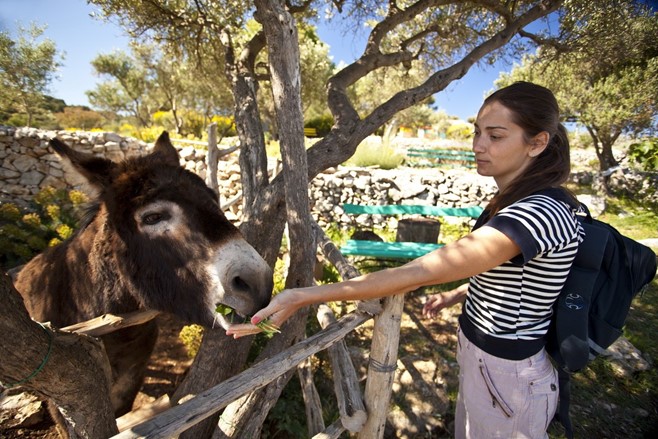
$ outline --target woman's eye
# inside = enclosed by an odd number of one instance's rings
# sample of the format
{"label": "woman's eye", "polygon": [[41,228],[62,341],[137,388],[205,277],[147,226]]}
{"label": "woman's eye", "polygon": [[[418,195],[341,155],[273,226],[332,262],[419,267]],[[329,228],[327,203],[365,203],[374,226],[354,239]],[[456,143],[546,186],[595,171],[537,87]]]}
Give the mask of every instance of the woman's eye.
{"label": "woman's eye", "polygon": [[154,225],[168,218],[168,216],[166,213],[156,212],[154,213],[148,213],[142,216],[142,222],[147,225]]}

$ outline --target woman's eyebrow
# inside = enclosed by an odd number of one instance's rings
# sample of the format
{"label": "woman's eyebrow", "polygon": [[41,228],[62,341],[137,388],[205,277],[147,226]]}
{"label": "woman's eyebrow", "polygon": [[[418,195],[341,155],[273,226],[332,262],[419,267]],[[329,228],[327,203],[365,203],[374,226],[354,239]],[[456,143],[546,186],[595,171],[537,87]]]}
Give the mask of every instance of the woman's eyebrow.
{"label": "woman's eyebrow", "polygon": [[[495,126],[488,126],[484,127],[484,130],[492,130],[497,129],[508,130],[508,128],[504,126],[497,126],[493,125]],[[480,128],[478,124],[474,122],[474,126],[478,128]]]}

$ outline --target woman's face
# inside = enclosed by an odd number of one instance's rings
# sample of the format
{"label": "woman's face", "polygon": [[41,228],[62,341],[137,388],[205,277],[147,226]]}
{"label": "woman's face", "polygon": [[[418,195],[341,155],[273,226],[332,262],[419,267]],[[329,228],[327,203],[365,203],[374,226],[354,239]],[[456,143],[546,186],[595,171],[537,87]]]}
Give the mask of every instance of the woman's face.
{"label": "woman's face", "polygon": [[527,144],[522,128],[512,121],[512,112],[499,102],[495,101],[483,106],[479,112],[475,124],[475,131],[473,141],[473,150],[475,154],[477,166],[477,172],[481,175],[494,177],[500,191],[504,190],[515,177],[521,174],[530,163],[544,148],[538,150],[533,142]]}

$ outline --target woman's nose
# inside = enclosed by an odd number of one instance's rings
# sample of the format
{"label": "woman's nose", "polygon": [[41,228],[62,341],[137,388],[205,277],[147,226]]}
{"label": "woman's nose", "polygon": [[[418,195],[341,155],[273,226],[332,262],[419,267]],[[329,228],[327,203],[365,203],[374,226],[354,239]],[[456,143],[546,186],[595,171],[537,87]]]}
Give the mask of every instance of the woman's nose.
{"label": "woman's nose", "polygon": [[472,148],[473,152],[484,152],[485,149],[483,144],[479,137],[474,137],[473,142]]}

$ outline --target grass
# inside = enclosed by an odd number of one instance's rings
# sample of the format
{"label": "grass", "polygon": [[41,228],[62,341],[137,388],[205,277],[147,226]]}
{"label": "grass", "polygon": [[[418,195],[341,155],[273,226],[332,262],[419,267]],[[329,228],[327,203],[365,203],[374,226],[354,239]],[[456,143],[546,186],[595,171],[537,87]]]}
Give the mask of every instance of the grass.
{"label": "grass", "polygon": [[649,238],[658,238],[658,215],[655,210],[638,206],[631,200],[624,199],[619,199],[615,200],[609,200],[605,213],[597,218],[612,225],[625,235],[635,240]]}
{"label": "grass", "polygon": [[346,163],[347,165],[361,167],[379,166],[382,169],[394,169],[402,164],[405,158],[403,154],[398,153],[394,147],[387,145],[374,142],[364,141],[357,148],[354,154]]}

